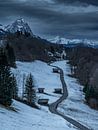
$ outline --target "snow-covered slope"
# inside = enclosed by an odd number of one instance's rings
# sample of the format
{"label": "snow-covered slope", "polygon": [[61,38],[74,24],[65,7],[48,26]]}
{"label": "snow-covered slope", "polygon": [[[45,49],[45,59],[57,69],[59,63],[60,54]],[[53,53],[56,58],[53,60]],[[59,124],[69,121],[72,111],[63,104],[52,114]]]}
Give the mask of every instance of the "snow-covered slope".
{"label": "snow-covered slope", "polygon": [[1,23],[0,25],[0,29],[3,30],[4,28],[4,27]]}
{"label": "snow-covered slope", "polygon": [[19,88],[19,96],[23,95],[22,94],[23,82],[23,75],[27,76],[27,75],[31,73],[34,76],[36,87],[40,87],[43,88],[43,87],[45,88],[45,92],[51,94],[53,94],[54,88],[61,88],[62,86],[60,81],[59,74],[53,74],[52,69],[52,67],[51,67],[44,62],[40,61],[36,61],[32,62],[16,62],[17,66],[17,69],[12,69],[12,70],[14,73],[17,79],[17,81]]}
{"label": "snow-covered slope", "polygon": [[9,25],[5,27],[5,31],[9,32],[14,33],[18,31],[20,31],[24,34],[26,33],[24,32],[30,33],[32,36],[33,34],[29,26],[24,20],[25,19],[19,18],[21,19],[18,19],[10,25]]}
{"label": "snow-covered slope", "polygon": [[[16,101],[14,101],[12,105],[12,106],[17,112],[5,109],[3,106],[0,106],[0,130],[76,130],[76,128],[72,125],[59,116],[50,113],[47,107],[42,107],[42,105],[40,110],[38,110],[34,109],[28,106]],[[52,67],[49,66],[45,63],[40,61],[36,61],[34,62],[17,62],[17,69],[12,69],[12,70],[16,76],[18,82],[19,92],[19,96],[21,96],[22,85],[23,81],[23,74],[28,75],[26,74],[32,73],[33,77],[34,76],[37,88],[38,87],[43,87],[45,88],[45,92],[49,94],[50,95],[40,94],[40,96],[37,92],[37,96],[43,98],[49,98],[50,102],[49,103],[56,101],[59,96],[61,95],[54,94],[53,91],[55,87],[61,87],[61,83],[59,78],[59,74],[56,74],[52,73]]]}
{"label": "snow-covered slope", "polygon": [[[0,130],[29,130],[27,129],[32,130],[32,129],[37,130],[52,130],[50,129],[57,130],[77,130],[72,125],[60,117],[50,113],[47,107],[42,107],[41,105],[41,110],[37,110],[30,107],[21,103],[14,101],[12,106],[18,111],[16,112],[3,108],[5,107],[0,106]],[[67,74],[70,74],[70,67],[67,63],[67,61],[59,61],[52,64],[63,68],[65,80],[67,84],[68,90],[69,96],[68,94],[68,99],[61,103],[58,109],[58,110],[62,112],[66,115],[80,122],[85,125],[86,125],[94,130],[98,130],[98,111],[92,109],[87,106],[84,102],[84,96],[82,92],[82,90],[83,86],[79,85],[79,84],[76,79],[67,76]],[[34,62],[17,62],[17,69],[12,69],[17,78],[19,90],[19,96],[21,96],[23,79],[23,74],[28,75],[26,74],[32,73],[35,79],[36,86],[39,87],[43,87],[45,88],[45,92],[49,94],[50,95],[40,94],[36,93],[39,98],[47,98],[51,101],[48,102],[50,103],[55,101],[61,96],[53,93],[54,88],[61,87],[60,79],[59,78],[59,74],[56,74],[52,73],[52,67],[49,66],[45,63],[40,61],[36,61]]]}
{"label": "snow-covered slope", "polygon": [[43,107],[42,109],[41,107],[41,110],[34,109],[28,106],[23,104],[16,101],[14,101],[12,106],[16,111],[16,112],[14,111],[5,109],[3,106],[0,106],[0,130],[53,130],[51,129],[56,130],[77,130],[73,128],[68,127],[70,126],[68,122],[67,122],[63,119],[58,116],[54,115],[49,112],[47,108]]}
{"label": "snow-covered slope", "polygon": [[4,26],[0,24],[0,36],[1,38],[4,34],[5,36],[6,31],[5,33]]}
{"label": "snow-covered slope", "polygon": [[63,112],[66,115],[80,122],[86,126],[90,127],[91,128],[93,129],[91,130],[98,130],[98,111],[92,109],[88,106],[85,103],[85,101],[82,89],[83,89],[83,85],[82,87],[78,82],[77,79],[73,78],[72,78],[67,74],[71,74],[70,65],[67,64],[67,61],[58,61],[60,62],[55,62],[54,65],[56,65],[62,68],[64,72],[64,77],[67,85],[68,91],[68,95],[69,93],[67,100],[63,101],[59,106],[58,110]]}

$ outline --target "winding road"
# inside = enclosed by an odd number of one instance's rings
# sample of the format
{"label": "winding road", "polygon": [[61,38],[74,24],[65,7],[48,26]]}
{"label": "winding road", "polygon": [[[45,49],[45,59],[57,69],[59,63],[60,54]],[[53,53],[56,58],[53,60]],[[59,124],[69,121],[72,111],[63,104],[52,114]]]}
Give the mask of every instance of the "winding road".
{"label": "winding road", "polygon": [[93,130],[89,128],[88,128],[82,124],[75,120],[67,116],[66,116],[62,113],[57,110],[58,105],[64,100],[68,97],[68,93],[67,86],[64,79],[64,74],[62,69],[56,66],[54,66],[50,64],[49,63],[50,66],[55,67],[59,70],[61,83],[62,83],[63,93],[61,97],[56,101],[53,103],[49,105],[49,108],[50,112],[60,116],[66,120],[70,123],[77,127],[79,130]]}

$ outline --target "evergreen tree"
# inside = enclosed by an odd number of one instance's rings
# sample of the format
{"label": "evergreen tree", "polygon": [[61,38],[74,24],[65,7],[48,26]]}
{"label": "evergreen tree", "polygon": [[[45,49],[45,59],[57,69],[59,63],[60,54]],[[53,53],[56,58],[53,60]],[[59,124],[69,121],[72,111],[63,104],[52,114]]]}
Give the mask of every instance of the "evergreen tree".
{"label": "evergreen tree", "polygon": [[36,100],[36,94],[34,82],[33,76],[30,74],[27,76],[25,87],[26,87],[26,93],[27,97],[26,95],[27,101],[27,102],[31,104],[35,104]]}
{"label": "evergreen tree", "polygon": [[0,65],[3,66],[8,66],[8,62],[7,57],[5,53],[5,50],[2,48],[0,48]]}
{"label": "evergreen tree", "polygon": [[90,87],[88,87],[85,95],[85,99],[86,99],[88,103],[89,98],[96,98],[95,91],[93,87],[88,88]]}
{"label": "evergreen tree", "polygon": [[83,91],[85,94],[87,90],[89,86],[88,87],[88,83],[86,83],[83,89]]}
{"label": "evergreen tree", "polygon": [[95,97],[98,101],[98,91],[96,91],[95,93]]}
{"label": "evergreen tree", "polygon": [[8,44],[10,43],[7,43],[6,48],[6,53],[8,60],[9,65],[13,67],[16,67],[15,60],[16,62],[14,50],[11,45]]}
{"label": "evergreen tree", "polygon": [[16,99],[18,98],[18,91],[17,82],[15,76],[13,74],[12,79],[13,83],[12,81],[13,89],[13,98]]}
{"label": "evergreen tree", "polygon": [[21,32],[17,30],[17,32],[15,34],[18,39],[21,35]]}
{"label": "evergreen tree", "polygon": [[24,35],[27,37],[31,36],[29,35],[31,34],[25,31]]}
{"label": "evergreen tree", "polygon": [[55,51],[55,50],[53,46],[52,47],[51,45],[50,50],[54,55]]}
{"label": "evergreen tree", "polygon": [[3,49],[1,50],[0,51],[0,103],[6,106],[10,106],[12,102],[12,96],[13,88],[13,84],[11,83],[13,83],[11,71],[10,73],[10,67],[8,65],[7,58],[5,53]]}

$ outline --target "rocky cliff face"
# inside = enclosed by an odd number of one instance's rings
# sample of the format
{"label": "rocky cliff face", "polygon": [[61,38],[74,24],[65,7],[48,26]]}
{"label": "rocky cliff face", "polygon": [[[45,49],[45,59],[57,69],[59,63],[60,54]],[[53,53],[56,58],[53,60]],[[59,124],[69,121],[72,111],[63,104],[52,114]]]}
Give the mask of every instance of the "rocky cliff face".
{"label": "rocky cliff face", "polygon": [[9,25],[5,27],[5,31],[12,33],[16,33],[18,31],[22,33],[23,34],[28,33],[33,36],[33,34],[28,24],[29,23],[26,23],[24,19],[20,18],[21,19],[18,19],[10,25]]}

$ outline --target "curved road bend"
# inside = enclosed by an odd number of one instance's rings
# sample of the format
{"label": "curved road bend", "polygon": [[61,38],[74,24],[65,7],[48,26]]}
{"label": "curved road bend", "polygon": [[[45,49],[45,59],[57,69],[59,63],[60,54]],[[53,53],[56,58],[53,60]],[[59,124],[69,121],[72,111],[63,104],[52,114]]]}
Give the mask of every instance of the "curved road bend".
{"label": "curved road bend", "polygon": [[60,78],[62,85],[63,89],[63,93],[61,97],[56,101],[53,103],[49,105],[49,109],[51,113],[53,113],[62,117],[70,123],[77,127],[79,130],[93,130],[89,128],[88,128],[77,121],[67,116],[66,116],[62,113],[57,110],[58,105],[64,100],[68,97],[68,92],[66,84],[64,78],[64,74],[62,69],[56,66],[50,65],[49,63],[50,66],[55,67],[61,72],[59,72],[60,74]]}

